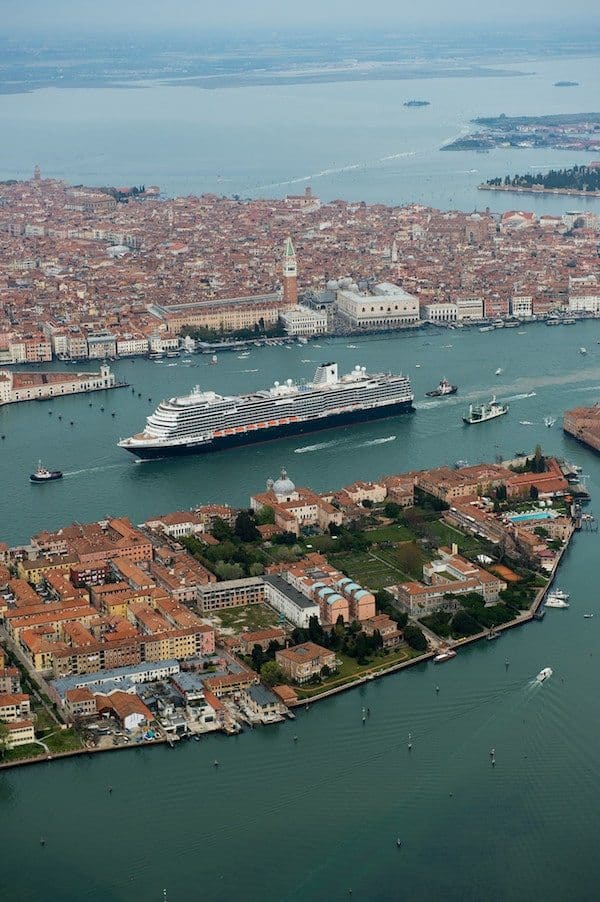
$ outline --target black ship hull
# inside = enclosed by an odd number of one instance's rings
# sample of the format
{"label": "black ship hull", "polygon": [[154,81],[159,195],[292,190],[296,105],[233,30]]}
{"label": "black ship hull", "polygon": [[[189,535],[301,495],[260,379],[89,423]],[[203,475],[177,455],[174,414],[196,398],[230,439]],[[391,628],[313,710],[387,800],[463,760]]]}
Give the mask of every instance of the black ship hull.
{"label": "black ship hull", "polygon": [[63,473],[60,471],[52,471],[48,474],[50,475],[40,476],[34,473],[30,475],[30,481],[34,483],[44,483],[57,480],[63,478]]}
{"label": "black ship hull", "polygon": [[206,453],[251,444],[268,442],[283,438],[323,431],[362,422],[385,419],[402,414],[415,412],[411,401],[404,401],[383,407],[354,411],[349,411],[324,418],[289,424],[243,433],[218,437],[206,442],[191,443],[186,445],[132,446],[121,445],[123,448],[141,459],[157,459],[175,456]]}

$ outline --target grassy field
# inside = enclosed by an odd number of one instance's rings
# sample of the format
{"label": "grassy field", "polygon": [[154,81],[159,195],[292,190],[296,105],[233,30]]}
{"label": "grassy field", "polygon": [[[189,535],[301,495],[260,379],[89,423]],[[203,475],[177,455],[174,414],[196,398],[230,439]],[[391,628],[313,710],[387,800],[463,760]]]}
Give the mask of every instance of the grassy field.
{"label": "grassy field", "polygon": [[398,569],[387,562],[379,552],[377,558],[368,552],[361,552],[357,553],[347,552],[328,556],[331,564],[346,573],[359,584],[375,591],[389,585],[393,585],[405,579]]}
{"label": "grassy field", "polygon": [[381,542],[385,541],[396,542],[401,542],[410,541],[414,538],[410,531],[404,526],[397,524],[390,524],[390,525],[366,531],[365,535],[367,539],[373,542]]}
{"label": "grassy field", "polygon": [[458,545],[459,553],[469,556],[484,553],[484,544],[474,536],[463,534],[453,527],[439,520],[433,521],[429,524],[431,530],[435,533],[439,540],[441,545],[451,546],[453,542]]}
{"label": "grassy field", "polygon": [[263,604],[254,604],[211,612],[210,618],[220,622],[223,628],[240,632],[245,628],[254,631],[278,625],[278,613]]}
{"label": "grassy field", "polygon": [[337,672],[319,685],[296,689],[299,698],[310,698],[321,693],[354,681],[370,673],[376,673],[399,663],[403,663],[420,654],[406,646],[401,646],[398,650],[385,654],[377,655],[368,663],[364,665],[359,665],[356,660],[337,652],[336,656],[342,663]]}

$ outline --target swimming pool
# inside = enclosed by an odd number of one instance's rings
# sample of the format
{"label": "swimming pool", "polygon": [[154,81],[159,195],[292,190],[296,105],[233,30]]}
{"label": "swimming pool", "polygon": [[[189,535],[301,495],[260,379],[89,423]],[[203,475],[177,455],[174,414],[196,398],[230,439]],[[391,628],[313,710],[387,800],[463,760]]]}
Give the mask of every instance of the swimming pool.
{"label": "swimming pool", "polygon": [[547,510],[542,510],[538,511],[533,511],[511,516],[508,518],[511,522],[516,523],[529,520],[539,520],[554,519],[557,515],[555,511]]}

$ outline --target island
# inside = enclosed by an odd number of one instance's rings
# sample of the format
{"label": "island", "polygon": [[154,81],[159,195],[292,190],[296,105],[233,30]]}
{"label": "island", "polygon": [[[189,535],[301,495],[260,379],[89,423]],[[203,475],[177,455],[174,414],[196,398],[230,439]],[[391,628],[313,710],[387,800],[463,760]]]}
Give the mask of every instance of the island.
{"label": "island", "polygon": [[543,617],[542,604],[573,533],[583,525],[579,499],[586,494],[570,464],[545,454],[539,448],[504,461],[399,473],[322,492],[296,486],[285,470],[254,491],[245,510],[217,502],[152,516],[136,527],[124,515],[37,532],[26,545],[0,547],[0,768],[76,754],[87,754],[192,739],[217,731],[229,734],[294,717],[293,710],[417,663],[450,661],[469,642],[499,638],[501,631]]}
{"label": "island", "polygon": [[600,113],[559,114],[540,116],[525,116],[511,117],[504,114],[493,117],[482,117],[471,120],[481,128],[472,134],[460,137],[442,147],[443,151],[464,150],[488,150],[499,147],[529,148],[533,147],[583,151],[600,151]]}
{"label": "island", "polygon": [[575,81],[563,80],[555,82],[553,86],[558,87],[570,87],[579,86],[579,82]]}
{"label": "island", "polygon": [[431,105],[431,101],[419,100],[414,99],[406,101],[403,105],[404,107],[415,108],[425,107]]}
{"label": "island", "polygon": [[600,162],[594,162],[589,165],[583,165],[557,170],[551,170],[546,173],[529,174],[493,178],[478,186],[480,190],[495,190],[535,194],[544,193],[560,194],[580,196],[600,196]]}

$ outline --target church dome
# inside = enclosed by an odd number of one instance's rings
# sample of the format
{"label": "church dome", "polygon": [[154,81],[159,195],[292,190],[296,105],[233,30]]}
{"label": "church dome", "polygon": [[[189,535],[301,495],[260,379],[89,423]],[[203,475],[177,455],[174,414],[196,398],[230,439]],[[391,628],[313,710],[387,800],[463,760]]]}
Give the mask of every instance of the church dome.
{"label": "church dome", "polygon": [[282,468],[280,476],[273,484],[272,489],[276,495],[288,495],[295,492],[295,484],[288,478],[286,470]]}

